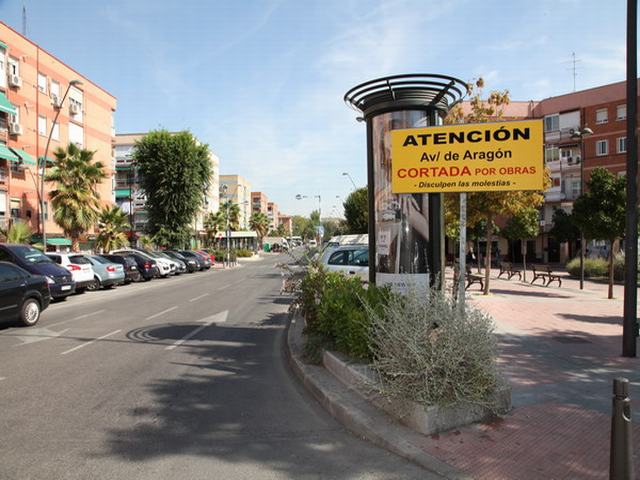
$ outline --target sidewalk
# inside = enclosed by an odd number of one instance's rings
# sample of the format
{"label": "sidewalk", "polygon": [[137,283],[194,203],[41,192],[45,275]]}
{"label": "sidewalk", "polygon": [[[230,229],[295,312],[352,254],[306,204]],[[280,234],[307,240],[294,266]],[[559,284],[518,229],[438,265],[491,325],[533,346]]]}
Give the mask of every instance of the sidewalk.
{"label": "sidewalk", "polygon": [[[640,360],[621,358],[623,295],[622,286],[614,286],[614,300],[607,300],[607,285],[586,281],[585,290],[579,291],[579,282],[564,276],[562,288],[534,286],[515,280],[499,280],[495,269],[491,276],[491,296],[482,296],[475,284],[467,293],[469,302],[494,317],[500,348],[499,367],[512,386],[514,410],[502,420],[491,425],[474,426],[426,438],[421,448],[478,479],[494,480],[501,479],[533,480],[538,479],[608,479],[608,470],[612,378],[625,375],[631,382],[631,396],[635,410],[633,415],[635,450],[640,446]],[[637,460],[636,475],[640,476],[640,459]]]}

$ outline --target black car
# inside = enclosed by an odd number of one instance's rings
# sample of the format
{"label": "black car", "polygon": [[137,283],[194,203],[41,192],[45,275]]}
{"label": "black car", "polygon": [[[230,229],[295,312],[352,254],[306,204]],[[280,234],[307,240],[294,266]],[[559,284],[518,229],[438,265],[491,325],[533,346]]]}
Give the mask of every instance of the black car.
{"label": "black car", "polygon": [[141,280],[142,276],[138,268],[137,264],[135,260],[131,255],[121,254],[106,254],[100,256],[105,258],[115,263],[117,263],[123,266],[125,273],[125,283],[137,282]]}
{"label": "black car", "polygon": [[184,263],[186,267],[188,273],[192,273],[200,269],[200,265],[196,259],[191,258],[187,258],[179,252],[167,250],[167,251],[162,252],[167,255],[173,259],[178,260]]}
{"label": "black car", "polygon": [[75,283],[70,272],[64,268],[58,265],[45,255],[41,251],[27,245],[0,244],[0,261],[7,261],[17,265],[33,275],[43,275],[47,281],[51,295],[55,299],[63,299],[75,292]]}
{"label": "black car", "polygon": [[[208,268],[203,257],[200,255],[194,252],[186,250],[178,252],[188,260],[194,260],[196,261],[198,266],[198,270],[202,271]],[[210,269],[210,265],[209,263],[209,267]]]}
{"label": "black car", "polygon": [[27,326],[35,325],[39,319],[41,312],[48,307],[51,297],[47,281],[43,276],[32,274],[12,263],[0,261],[0,320],[19,320],[22,325]]}
{"label": "black car", "polygon": [[133,258],[136,263],[138,270],[145,281],[148,281],[154,278],[159,276],[160,272],[155,261],[149,259],[137,253],[127,252],[126,255]]}

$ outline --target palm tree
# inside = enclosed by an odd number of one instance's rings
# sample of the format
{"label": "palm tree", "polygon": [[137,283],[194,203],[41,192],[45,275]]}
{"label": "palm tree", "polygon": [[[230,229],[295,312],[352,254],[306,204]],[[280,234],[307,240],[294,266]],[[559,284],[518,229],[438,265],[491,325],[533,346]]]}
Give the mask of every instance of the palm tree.
{"label": "palm tree", "polygon": [[220,211],[213,213],[208,213],[204,220],[204,226],[206,238],[207,245],[210,247],[215,239],[217,233],[225,229],[226,227],[226,222],[225,215]]}
{"label": "palm tree", "polygon": [[126,231],[129,227],[129,225],[126,213],[122,211],[120,207],[116,205],[103,207],[99,214],[98,221],[98,228],[99,232],[96,239],[96,246],[100,248],[103,252],[108,252],[120,248],[126,247],[129,243]]}
{"label": "palm tree", "polygon": [[269,225],[269,219],[264,213],[260,212],[256,212],[252,214],[249,222],[250,228],[256,232],[258,237],[258,242],[262,248],[262,240],[268,231]]}
{"label": "palm tree", "polygon": [[29,224],[21,221],[16,221],[7,229],[0,229],[0,236],[4,237],[7,243],[16,244],[24,244],[28,243],[31,238],[33,232]]}
{"label": "palm tree", "polygon": [[220,211],[222,214],[224,221],[223,228],[226,229],[227,223],[227,210],[228,208],[229,222],[229,226],[231,231],[237,231],[240,227],[239,222],[240,210],[239,205],[230,200],[220,205]]}
{"label": "palm tree", "polygon": [[104,165],[99,161],[93,161],[94,152],[79,148],[71,142],[66,149],[59,148],[54,152],[55,158],[54,166],[44,179],[49,182],[55,183],[55,187],[50,193],[51,202],[54,211],[53,216],[54,220],[72,241],[72,251],[78,251],[80,237],[96,224],[100,198],[97,189],[98,184],[107,176],[104,170]]}

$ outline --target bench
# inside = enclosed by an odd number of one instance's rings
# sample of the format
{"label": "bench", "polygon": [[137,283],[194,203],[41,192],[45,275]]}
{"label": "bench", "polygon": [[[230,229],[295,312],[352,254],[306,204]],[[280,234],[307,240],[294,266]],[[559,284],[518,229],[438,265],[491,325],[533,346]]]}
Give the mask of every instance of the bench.
{"label": "bench", "polygon": [[[468,290],[470,286],[478,282],[482,291],[484,288],[484,276],[473,273],[469,264],[466,264],[466,272],[465,276],[466,280],[466,285],[465,290]],[[454,292],[457,292],[457,287],[459,276],[459,265],[456,261],[454,268]]]}
{"label": "bench", "polygon": [[500,278],[502,274],[506,274],[509,280],[517,274],[520,280],[522,280],[522,271],[519,267],[514,267],[511,262],[501,262],[499,266],[500,268],[500,272],[497,277]]}
{"label": "bench", "polygon": [[562,280],[559,274],[554,274],[550,266],[545,264],[532,264],[533,278],[530,284],[533,284],[539,278],[543,280],[544,286],[549,286],[550,282],[557,281],[560,288],[562,284]]}

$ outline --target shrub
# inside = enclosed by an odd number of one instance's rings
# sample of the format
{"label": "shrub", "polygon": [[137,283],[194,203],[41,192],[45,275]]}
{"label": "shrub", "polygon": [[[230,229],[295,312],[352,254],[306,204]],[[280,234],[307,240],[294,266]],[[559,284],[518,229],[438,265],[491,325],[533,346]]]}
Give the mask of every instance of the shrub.
{"label": "shrub", "polygon": [[252,257],[253,255],[253,251],[249,249],[245,248],[239,248],[235,250],[235,252],[236,256],[240,258],[245,258]]}
{"label": "shrub", "polygon": [[[614,257],[614,279],[616,280],[623,281],[625,277],[625,256],[624,251],[619,251]],[[638,273],[638,278],[640,278],[640,258],[639,256]]]}
{"label": "shrub", "polygon": [[[608,277],[608,263],[606,259],[600,258],[584,258],[584,274],[585,278]],[[579,258],[574,258],[567,263],[566,266],[567,270],[572,277],[576,278],[580,278],[580,262]]]}
{"label": "shrub", "polygon": [[454,302],[438,290],[431,290],[428,295],[412,293],[408,295],[391,295],[379,311],[368,309],[370,319],[369,344],[372,350],[374,368],[379,372],[383,386],[383,393],[395,397],[412,400],[423,405],[437,405],[444,406],[462,403],[468,403],[492,406],[492,397],[498,385],[496,361],[496,343],[493,333],[493,324],[490,318],[478,310],[468,308],[464,313],[459,311]]}

